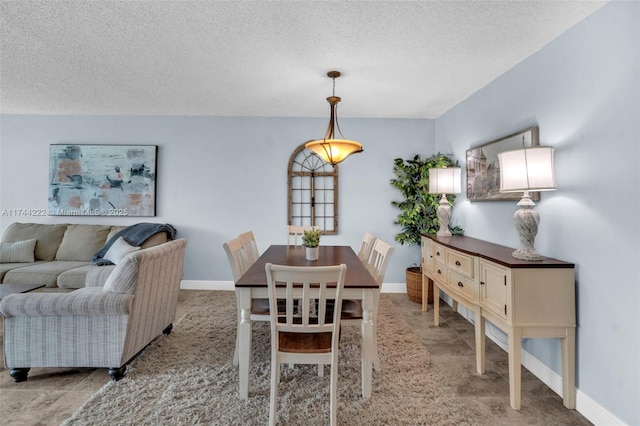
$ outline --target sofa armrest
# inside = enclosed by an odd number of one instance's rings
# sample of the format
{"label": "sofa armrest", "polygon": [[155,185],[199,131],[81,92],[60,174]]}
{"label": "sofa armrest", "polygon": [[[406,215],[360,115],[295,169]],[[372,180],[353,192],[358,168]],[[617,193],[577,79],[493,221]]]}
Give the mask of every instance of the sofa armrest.
{"label": "sofa armrest", "polygon": [[103,287],[109,276],[114,269],[115,269],[116,265],[108,265],[100,266],[92,265],[89,269],[87,273],[85,283],[85,287],[91,288],[92,287]]}
{"label": "sofa armrest", "polygon": [[84,288],[68,293],[29,293],[13,294],[6,297],[0,302],[0,312],[5,318],[19,316],[47,316],[66,315],[89,316],[119,315],[128,314],[135,296],[129,294],[117,294],[104,291],[100,288]]}

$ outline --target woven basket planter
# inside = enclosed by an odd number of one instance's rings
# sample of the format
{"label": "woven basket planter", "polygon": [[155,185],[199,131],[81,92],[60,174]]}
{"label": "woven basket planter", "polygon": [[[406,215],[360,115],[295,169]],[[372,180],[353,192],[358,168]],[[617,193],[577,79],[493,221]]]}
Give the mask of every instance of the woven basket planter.
{"label": "woven basket planter", "polygon": [[[406,269],[406,283],[407,293],[410,300],[417,303],[422,303],[422,274],[421,267],[410,267]],[[433,286],[430,279],[429,281],[428,290],[428,298],[427,303],[433,303]]]}

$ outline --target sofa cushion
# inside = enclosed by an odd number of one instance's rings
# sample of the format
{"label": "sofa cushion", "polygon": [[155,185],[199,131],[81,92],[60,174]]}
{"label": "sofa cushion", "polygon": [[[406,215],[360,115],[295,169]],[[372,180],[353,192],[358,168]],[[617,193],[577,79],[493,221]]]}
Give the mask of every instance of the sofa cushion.
{"label": "sofa cushion", "polygon": [[18,283],[41,284],[47,287],[56,287],[58,276],[68,270],[86,265],[89,262],[73,261],[52,261],[32,264],[7,271],[3,279],[3,284],[8,283]]}
{"label": "sofa cushion", "polygon": [[59,288],[70,289],[75,289],[82,288],[86,286],[86,280],[88,272],[92,266],[89,265],[83,265],[83,266],[75,268],[70,269],[63,272],[58,276],[57,281],[57,285]]}
{"label": "sofa cushion", "polygon": [[111,226],[95,225],[87,225],[69,224],[56,255],[56,260],[69,261],[84,261],[89,262],[94,254],[101,249],[104,244],[111,229]]}
{"label": "sofa cushion", "polygon": [[140,250],[140,247],[131,245],[125,241],[123,237],[119,237],[111,246],[105,254],[103,258],[110,261],[116,265],[128,254]]}
{"label": "sofa cushion", "polygon": [[103,287],[104,291],[115,293],[125,293],[129,294],[134,292],[137,278],[139,258],[135,256],[140,252],[135,252],[128,255],[113,269]]}
{"label": "sofa cushion", "polygon": [[0,263],[0,282],[3,282],[4,277],[7,272],[14,269],[21,268],[28,266],[31,266],[42,263],[45,263],[45,261],[37,261],[33,263]]}
{"label": "sofa cushion", "polygon": [[23,241],[31,239],[36,239],[35,260],[54,260],[62,239],[67,228],[67,224],[48,224],[26,223],[19,223],[17,222],[10,225],[5,231],[2,237],[2,242],[12,242]]}
{"label": "sofa cushion", "polygon": [[160,232],[153,235],[146,240],[144,242],[141,246],[142,249],[159,245],[169,241],[169,239],[166,232]]}
{"label": "sofa cushion", "polygon": [[19,241],[11,243],[0,243],[0,263],[33,263],[35,260],[34,254],[37,241],[35,238],[23,241]]}
{"label": "sofa cushion", "polygon": [[107,293],[98,288],[83,288],[70,293],[37,293],[13,294],[4,298],[0,304],[0,311],[5,317],[20,316],[52,316],[63,315],[86,316],[117,315],[128,314],[130,310],[133,296],[122,294]]}

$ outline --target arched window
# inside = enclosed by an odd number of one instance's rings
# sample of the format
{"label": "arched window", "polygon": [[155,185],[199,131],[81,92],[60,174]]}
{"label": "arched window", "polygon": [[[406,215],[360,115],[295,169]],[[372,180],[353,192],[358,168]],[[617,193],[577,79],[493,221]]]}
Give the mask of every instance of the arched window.
{"label": "arched window", "polygon": [[311,151],[305,148],[305,144],[301,144],[294,151],[289,159],[288,170],[288,225],[294,225],[309,226],[314,225],[319,226],[323,234],[338,234],[338,166],[332,166]]}

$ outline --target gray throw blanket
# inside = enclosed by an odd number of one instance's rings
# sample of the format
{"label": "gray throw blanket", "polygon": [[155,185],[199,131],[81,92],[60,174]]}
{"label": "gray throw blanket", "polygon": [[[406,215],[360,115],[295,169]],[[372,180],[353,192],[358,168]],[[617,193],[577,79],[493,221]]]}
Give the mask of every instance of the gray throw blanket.
{"label": "gray throw blanket", "polygon": [[150,237],[160,232],[166,232],[169,240],[175,239],[176,234],[176,230],[171,224],[166,224],[142,222],[127,227],[118,232],[109,239],[106,243],[93,257],[91,263],[98,266],[107,265],[113,265],[111,261],[104,259],[104,256],[112,245],[119,237],[123,237],[126,242],[134,246],[140,246]]}

